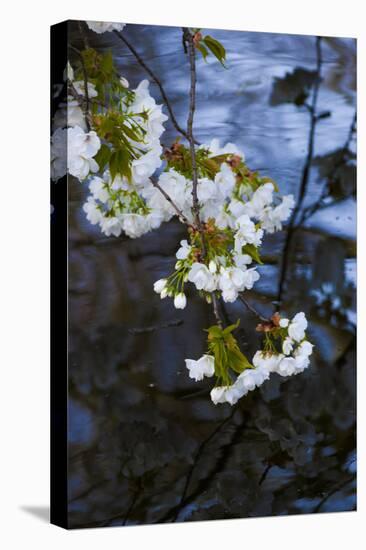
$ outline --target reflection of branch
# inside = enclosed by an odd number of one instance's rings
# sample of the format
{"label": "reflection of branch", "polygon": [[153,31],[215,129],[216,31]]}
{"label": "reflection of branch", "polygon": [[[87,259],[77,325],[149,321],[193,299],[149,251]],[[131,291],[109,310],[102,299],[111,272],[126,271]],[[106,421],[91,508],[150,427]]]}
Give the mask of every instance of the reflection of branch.
{"label": "reflection of branch", "polygon": [[[357,116],[357,110],[354,114],[352,121],[345,144],[342,148],[341,153],[339,160],[335,163],[331,172],[327,177],[328,181],[331,181],[334,177],[339,167],[345,162],[345,158],[349,150],[350,144],[354,134],[356,130]],[[321,208],[323,202],[329,195],[330,190],[328,185],[326,185],[320,197],[316,202],[309,206],[304,210],[300,219],[296,227],[296,229],[298,228]]]}
{"label": "reflection of branch", "polygon": [[336,493],[342,489],[352,481],[356,478],[352,475],[346,479],[336,485],[331,491],[327,493],[317,505],[314,509],[312,513],[316,513],[319,512],[324,503],[332,496]]}
{"label": "reflection of branch", "polygon": [[268,463],[270,464],[267,464],[262,474],[258,483],[259,486],[261,486],[265,480],[269,472],[272,467],[272,464]]}
{"label": "reflection of branch", "polygon": [[165,323],[158,325],[151,326],[138,328],[134,328],[128,329],[128,332],[132,334],[143,334],[152,332],[167,328],[179,326],[183,324],[183,320],[181,319],[177,319],[175,320],[169,321]]}
{"label": "reflection of branch", "polygon": [[242,301],[249,311],[250,311],[259,319],[264,322],[269,322],[269,319],[265,317],[264,317],[246,300],[242,294],[240,294],[238,298]]}
{"label": "reflection of branch", "polygon": [[181,510],[186,505],[187,495],[190,484],[195,468],[201,457],[205,449],[208,444],[223,427],[231,420],[233,416],[236,411],[236,407],[233,407],[231,412],[228,417],[217,426],[206,439],[202,441],[197,450],[192,464],[187,474],[185,482],[181,496],[178,504],[174,508],[170,510],[161,518],[156,522],[159,523],[166,521],[168,521],[171,517],[172,521],[176,520]]}
{"label": "reflection of branch", "polygon": [[280,305],[281,302],[287,275],[289,257],[296,220],[298,214],[301,209],[304,198],[306,193],[313,156],[315,130],[318,119],[316,112],[319,88],[321,80],[321,68],[322,64],[321,45],[321,37],[316,37],[316,79],[313,88],[311,103],[308,107],[310,118],[310,122],[308,142],[308,150],[306,159],[302,174],[299,194],[296,205],[293,211],[289,223],[282,258],[282,264],[280,270],[279,285],[277,297],[277,301]]}
{"label": "reflection of branch", "polygon": [[187,133],[178,123],[174,114],[172,107],[160,80],[142,58],[132,45],[125,37],[121,32],[115,30],[113,31],[116,35],[128,48],[135,57],[139,64],[142,66],[159,88],[162,98],[167,108],[172,122],[177,131],[187,139],[188,139]]}

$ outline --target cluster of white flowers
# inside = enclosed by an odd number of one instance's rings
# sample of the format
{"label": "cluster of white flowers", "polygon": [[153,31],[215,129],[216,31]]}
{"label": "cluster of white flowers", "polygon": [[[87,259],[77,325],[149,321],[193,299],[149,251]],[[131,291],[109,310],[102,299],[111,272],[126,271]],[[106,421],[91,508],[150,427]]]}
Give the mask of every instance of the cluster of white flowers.
{"label": "cluster of white flowers", "polygon": [[[214,179],[199,178],[197,188],[201,220],[206,223],[214,219],[215,227],[223,231],[230,231],[234,241],[233,245],[226,255],[219,255],[204,262],[198,261],[186,261],[186,267],[190,268],[184,278],[195,285],[198,290],[206,292],[220,291],[225,302],[234,302],[242,290],[251,289],[259,278],[259,274],[254,267],[248,268],[254,258],[246,253],[245,246],[260,248],[265,231],[269,233],[282,229],[282,222],[288,219],[294,204],[293,195],[284,196],[279,204],[274,204],[274,194],[275,188],[273,182],[265,182],[254,190],[247,184],[237,184],[235,169],[229,164],[233,154],[237,162],[244,162],[244,154],[231,142],[220,148],[218,140],[213,140],[210,145],[204,145],[198,148],[208,152],[208,158],[214,158],[222,155],[230,161],[222,161]],[[192,204],[192,182],[173,168],[170,168],[159,177],[159,185],[170,197],[189,222],[193,223]],[[141,191],[151,209],[158,213],[163,221],[169,221],[176,213],[172,205],[152,183],[147,182]],[[163,290],[162,297],[168,296],[175,297],[175,292],[168,288]],[[189,257],[188,247],[186,255],[183,259],[179,250],[177,254],[178,261]]]}
{"label": "cluster of white flowers", "polygon": [[[257,351],[253,358],[253,368],[247,368],[238,376],[233,384],[225,386],[215,386],[211,392],[211,398],[214,404],[223,403],[235,404],[239,399],[269,379],[271,373],[277,373],[281,376],[289,376],[303,372],[309,366],[313,345],[306,338],[307,321],[304,313],[300,312],[294,316],[291,322],[287,319],[281,319],[279,328],[283,329],[282,340],[283,353],[273,351]],[[186,365],[189,371],[189,376],[197,381],[213,376],[215,372],[215,358],[210,355],[205,355],[198,360],[186,359]]]}
{"label": "cluster of white flowers", "polygon": [[96,33],[100,34],[106,32],[111,32],[115,30],[120,31],[127,25],[123,23],[107,22],[86,21],[86,23],[89,28],[90,29]]}
{"label": "cluster of white flowers", "polygon": [[[56,181],[68,172],[81,181],[100,169],[94,158],[102,144],[94,131],[87,132],[85,117],[77,99],[69,94],[67,98],[67,103],[61,103],[53,121],[53,128],[54,132],[51,139],[51,178]],[[157,105],[154,99],[149,92],[149,84],[148,80],[143,80],[136,89],[131,92],[125,104],[122,99],[120,104],[125,113],[133,117],[134,123],[138,125],[144,136],[143,142],[134,142],[131,138],[130,143],[139,153],[138,158],[132,161],[131,169],[132,175],[132,189],[139,188],[140,196],[149,195],[149,178],[161,164],[162,148],[160,142],[160,137],[164,130],[163,124],[168,118],[162,111],[162,105]],[[75,80],[73,69],[68,61],[64,76],[76,96],[85,97],[85,84],[83,80]],[[99,96],[93,82],[87,82],[89,100]],[[162,219],[156,227],[164,220],[164,216],[157,211],[153,218]],[[123,77],[119,80],[124,88],[128,88],[128,81]]]}
{"label": "cluster of white flowers", "polygon": [[108,170],[103,173],[103,177],[95,176],[90,180],[89,185],[90,194],[83,206],[83,209],[86,214],[88,220],[94,225],[98,224],[102,232],[107,236],[118,236],[123,232],[131,238],[136,238],[151,230],[156,228],[161,223],[161,219],[156,216],[155,212],[149,210],[145,203],[136,190],[126,178],[117,175],[113,181]]}
{"label": "cluster of white flowers", "polygon": [[[149,89],[149,81],[145,79],[138,86],[134,91],[134,100],[127,110],[128,113],[134,114],[136,122],[140,124],[145,133],[143,143],[134,143],[143,153],[140,157],[132,162],[132,181],[143,189],[150,181],[149,179],[156,170],[162,163],[161,159],[162,149],[160,142],[160,138],[164,130],[163,123],[169,119],[162,111],[162,105],[158,105],[150,94]],[[140,113],[146,113],[147,117],[135,116]]]}

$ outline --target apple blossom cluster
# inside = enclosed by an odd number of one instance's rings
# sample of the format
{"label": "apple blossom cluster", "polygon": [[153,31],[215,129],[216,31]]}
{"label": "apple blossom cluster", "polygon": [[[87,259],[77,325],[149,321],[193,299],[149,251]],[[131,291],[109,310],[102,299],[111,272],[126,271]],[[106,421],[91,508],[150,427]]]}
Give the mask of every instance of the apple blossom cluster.
{"label": "apple blossom cluster", "polygon": [[[233,405],[250,391],[260,386],[269,378],[272,373],[276,373],[283,377],[297,374],[303,372],[309,365],[313,346],[306,338],[307,321],[304,312],[296,313],[292,320],[281,318],[276,314],[265,332],[266,337],[263,350],[256,351],[251,364],[244,365],[235,380],[223,385],[216,385],[211,391],[211,398],[214,404],[226,402]],[[197,381],[201,380],[205,377],[212,377],[216,375],[219,384],[223,377],[222,353],[216,353],[217,348],[211,345],[214,354],[205,354],[199,360],[186,359],[186,365],[189,372],[189,377]],[[233,368],[230,363],[227,368]]]}

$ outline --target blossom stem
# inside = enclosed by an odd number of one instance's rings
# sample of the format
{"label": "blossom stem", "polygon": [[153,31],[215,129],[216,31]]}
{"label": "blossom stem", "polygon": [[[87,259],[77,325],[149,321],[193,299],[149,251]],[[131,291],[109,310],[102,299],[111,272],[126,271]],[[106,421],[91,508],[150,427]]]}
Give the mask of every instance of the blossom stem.
{"label": "blossom stem", "polygon": [[186,131],[180,126],[175,116],[170,102],[168,98],[164,88],[160,80],[152,70],[146,63],[132,45],[120,31],[114,30],[115,35],[123,42],[135,57],[138,62],[144,69],[159,88],[162,98],[168,110],[172,123],[177,131],[182,135],[188,140],[188,136]]}
{"label": "blossom stem", "polygon": [[313,88],[311,104],[307,106],[309,112],[310,120],[307,157],[303,168],[299,194],[296,204],[291,216],[288,226],[280,270],[279,283],[276,308],[281,303],[286,282],[291,246],[294,234],[295,226],[297,217],[301,209],[302,205],[307,189],[313,156],[315,132],[316,126],[319,119],[316,112],[319,89],[321,81],[322,54],[321,49],[321,37],[317,36],[315,45],[316,49],[316,79]]}

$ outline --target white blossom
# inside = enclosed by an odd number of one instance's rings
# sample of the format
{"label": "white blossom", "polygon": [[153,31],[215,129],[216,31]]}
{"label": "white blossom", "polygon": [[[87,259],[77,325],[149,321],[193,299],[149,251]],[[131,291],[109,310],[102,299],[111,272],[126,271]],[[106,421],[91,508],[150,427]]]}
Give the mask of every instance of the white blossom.
{"label": "white blossom", "polygon": [[206,265],[201,263],[196,262],[192,264],[192,265],[190,270],[188,274],[188,280],[194,284],[198,290],[204,290],[208,292],[211,292],[216,289],[216,278],[207,267]]}
{"label": "white blossom", "polygon": [[253,221],[252,222],[247,214],[243,214],[236,222],[237,230],[235,234],[235,250],[239,253],[241,253],[242,247],[247,244],[253,244],[258,247],[260,246],[263,235],[263,229],[257,229]]}
{"label": "white blossom", "polygon": [[114,216],[110,217],[104,217],[101,222],[101,229],[103,233],[107,236],[111,236],[112,235],[117,237],[121,234],[122,230],[121,220],[118,218]]}
{"label": "white blossom", "polygon": [[83,208],[84,211],[88,220],[91,224],[95,225],[101,222],[103,218],[103,216],[98,206],[93,197],[88,197],[87,201],[84,203]]}
{"label": "white blossom", "polygon": [[67,129],[62,128],[58,128],[53,134],[51,140],[51,178],[56,181],[66,175],[67,169]]}
{"label": "white blossom", "polygon": [[237,299],[239,292],[241,292],[245,289],[251,289],[256,281],[259,279],[259,275],[255,268],[249,269],[241,269],[237,267],[233,267],[225,268],[221,267],[218,284],[219,287],[222,292],[223,300],[226,302],[233,302]]}
{"label": "white blossom", "polygon": [[[79,81],[75,81],[73,82],[73,86],[75,89],[78,95],[85,96],[85,84],[83,80]],[[97,97],[98,93],[93,83],[89,82],[87,82],[87,86],[88,96],[91,99]]]}
{"label": "white blossom", "polygon": [[290,355],[293,350],[293,346],[294,344],[293,340],[289,337],[286,337],[284,341],[283,342],[282,349],[284,354],[286,355]]}
{"label": "white blossom", "polygon": [[186,307],[187,301],[186,297],[184,293],[180,293],[176,295],[174,299],[174,307],[177,309],[183,309]]}
{"label": "white blossom", "polygon": [[105,181],[101,178],[95,175],[90,181],[89,185],[89,189],[93,197],[103,203],[106,203],[110,197],[109,191]]}
{"label": "white blossom", "polygon": [[251,391],[257,387],[259,387],[264,381],[268,379],[270,375],[270,371],[265,367],[261,365],[253,369],[245,369],[238,377],[235,383],[235,385],[238,389],[242,388],[242,395],[245,395],[249,391]]}
{"label": "white blossom", "polygon": [[191,251],[191,247],[188,243],[187,240],[183,240],[181,241],[180,242],[180,247],[176,253],[176,258],[180,260],[182,260],[186,259],[189,255]]}
{"label": "white blossom", "polygon": [[205,377],[213,377],[215,369],[214,366],[214,357],[210,355],[204,354],[201,358],[197,360],[187,359],[185,361],[187,368],[189,371],[189,377],[197,381],[201,380]]}
{"label": "white blossom", "polygon": [[125,213],[121,215],[121,225],[124,232],[131,238],[137,238],[141,236],[145,233],[150,230],[148,223],[147,216],[134,213]]}
{"label": "white blossom", "polygon": [[261,223],[262,228],[269,233],[273,233],[282,229],[282,222],[286,221],[290,216],[291,212],[294,207],[295,203],[293,195],[287,195],[282,198],[282,202],[277,206],[273,208],[269,208],[265,209],[260,217]]}
{"label": "white blossom", "polygon": [[252,362],[255,367],[267,370],[269,373],[276,372],[279,364],[285,355],[260,351],[257,351],[253,358]]}
{"label": "white blossom", "polygon": [[234,405],[243,395],[242,390],[234,384],[230,386],[218,386],[213,388],[210,393],[212,401],[215,405],[220,403],[224,403],[226,402],[230,404],[230,405]]}
{"label": "white blossom", "polygon": [[113,30],[120,31],[124,28],[126,24],[124,23],[104,22],[90,21],[86,21],[87,26],[93,31],[96,33],[100,34],[106,32],[112,32]]}
{"label": "white blossom", "polygon": [[234,174],[232,170],[228,164],[224,162],[221,164],[220,171],[216,174],[215,178],[215,182],[221,194],[224,198],[228,198],[231,196],[233,189],[235,185],[235,178]]}
{"label": "white blossom", "polygon": [[120,77],[120,82],[123,87],[127,89],[128,87],[129,89],[129,84],[128,80],[124,77]]}
{"label": "white blossom", "polygon": [[166,288],[167,280],[168,279],[163,278],[158,280],[154,283],[154,290],[157,294],[161,294],[164,289]]}
{"label": "white blossom", "polygon": [[101,145],[100,140],[95,131],[91,131],[86,134],[81,127],[76,126],[67,129],[67,149],[68,153],[67,157],[69,173],[80,180],[80,181],[86,178],[90,172],[97,172],[99,168],[97,163],[93,158],[98,151]]}
{"label": "white blossom", "polygon": [[306,329],[308,324],[304,313],[299,311],[295,316],[290,323],[288,327],[288,333],[289,337],[297,342],[301,342],[304,338]]}

